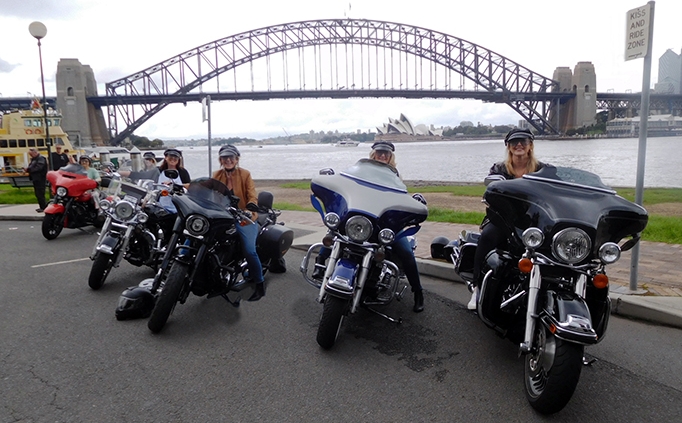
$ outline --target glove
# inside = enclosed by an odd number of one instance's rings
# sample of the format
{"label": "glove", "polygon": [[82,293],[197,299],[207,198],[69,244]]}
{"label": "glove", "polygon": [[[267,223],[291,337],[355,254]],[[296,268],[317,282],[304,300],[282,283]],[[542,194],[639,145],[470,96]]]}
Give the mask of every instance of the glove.
{"label": "glove", "polygon": [[427,205],[427,202],[423,195],[419,193],[416,193],[412,195],[412,198],[416,200],[425,205]]}

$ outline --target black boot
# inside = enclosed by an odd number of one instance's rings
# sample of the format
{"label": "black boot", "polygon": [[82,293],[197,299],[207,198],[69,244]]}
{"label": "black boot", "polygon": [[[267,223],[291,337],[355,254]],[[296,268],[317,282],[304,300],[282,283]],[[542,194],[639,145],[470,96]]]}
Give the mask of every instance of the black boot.
{"label": "black boot", "polygon": [[264,282],[259,282],[261,283],[256,283],[255,288],[255,290],[251,297],[247,300],[251,302],[260,300],[261,298],[265,296],[265,289]]}
{"label": "black boot", "polygon": [[325,264],[326,260],[327,259],[318,255],[315,260],[315,264],[314,269],[312,273],[312,279],[316,280],[321,282],[323,280],[326,269]]}
{"label": "black boot", "polygon": [[417,313],[422,312],[424,309],[424,301],[423,292],[424,291],[421,290],[414,292],[414,304],[413,311]]}

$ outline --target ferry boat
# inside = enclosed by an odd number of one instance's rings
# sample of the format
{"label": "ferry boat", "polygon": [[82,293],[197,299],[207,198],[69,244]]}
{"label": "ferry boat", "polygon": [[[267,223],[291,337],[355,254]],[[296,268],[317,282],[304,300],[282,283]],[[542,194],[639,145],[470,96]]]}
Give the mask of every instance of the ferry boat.
{"label": "ferry boat", "polygon": [[358,143],[360,142],[349,139],[343,139],[334,145],[337,147],[356,147],[360,144]]}
{"label": "ferry boat", "polygon": [[[47,158],[47,150],[45,128],[45,114],[39,102],[34,100],[30,109],[22,110],[16,110],[0,115],[0,164],[2,168],[0,174],[3,178],[24,177],[29,175],[23,171],[31,161],[28,152],[29,148],[37,148],[42,155]],[[69,154],[78,154],[82,152],[74,147],[69,140],[67,135],[60,126],[62,118],[60,113],[52,109],[48,109],[47,116],[47,125],[49,125],[49,135],[52,142],[51,151],[54,151],[54,146],[61,145],[64,150],[69,150]]]}

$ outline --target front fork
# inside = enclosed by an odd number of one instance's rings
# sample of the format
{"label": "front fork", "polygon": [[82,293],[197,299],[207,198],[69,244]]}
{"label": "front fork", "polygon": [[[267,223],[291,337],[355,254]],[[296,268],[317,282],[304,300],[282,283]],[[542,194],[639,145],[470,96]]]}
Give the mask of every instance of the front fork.
{"label": "front fork", "polygon": [[[359,306],[365,282],[369,273],[373,258],[372,252],[368,251],[363,257],[362,263],[359,271],[355,278],[353,285],[353,297],[351,306],[349,311],[351,314],[356,312]],[[327,294],[325,289],[330,277],[333,275],[340,253],[342,247],[341,242],[335,242],[332,248],[332,251],[329,257],[322,285],[321,284],[318,296],[318,302],[322,303]]]}
{"label": "front fork", "polygon": [[524,339],[520,346],[520,353],[527,353],[531,351],[532,343],[532,338],[534,334],[536,323],[538,316],[536,312],[538,295],[541,284],[541,272],[538,264],[533,264],[530,276],[529,290]]}

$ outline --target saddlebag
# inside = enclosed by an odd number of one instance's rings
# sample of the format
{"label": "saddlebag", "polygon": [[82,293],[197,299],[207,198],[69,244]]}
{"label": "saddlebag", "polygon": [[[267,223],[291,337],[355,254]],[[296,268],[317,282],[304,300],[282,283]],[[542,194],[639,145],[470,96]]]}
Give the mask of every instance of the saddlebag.
{"label": "saddlebag", "polygon": [[263,260],[268,258],[277,259],[282,258],[286,253],[292,244],[294,236],[294,231],[282,225],[275,225],[277,224],[264,227],[259,234],[257,241],[257,249],[259,257]]}

